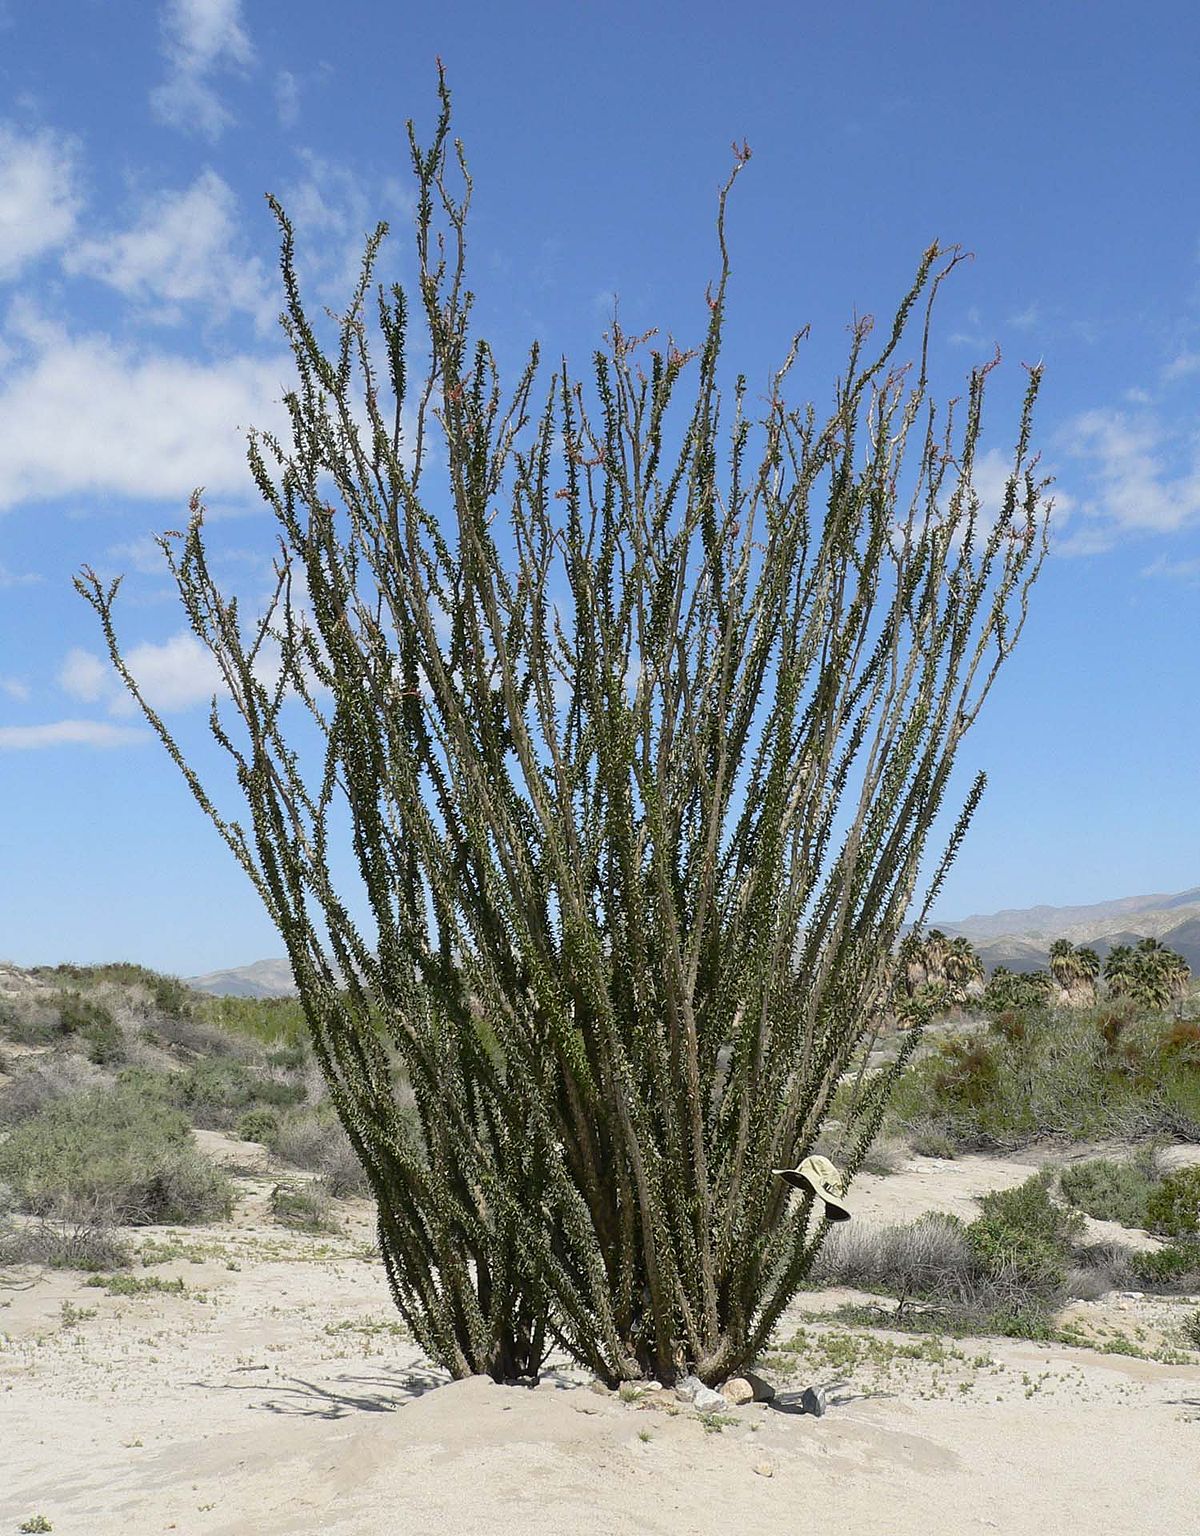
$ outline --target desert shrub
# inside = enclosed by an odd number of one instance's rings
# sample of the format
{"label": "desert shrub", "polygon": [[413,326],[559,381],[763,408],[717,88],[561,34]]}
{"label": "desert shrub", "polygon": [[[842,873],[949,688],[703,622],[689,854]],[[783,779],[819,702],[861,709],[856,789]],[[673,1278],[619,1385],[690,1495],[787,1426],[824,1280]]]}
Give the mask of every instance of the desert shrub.
{"label": "desert shrub", "polygon": [[854,1286],[864,1289],[880,1289],[893,1294],[932,1297],[961,1296],[969,1286],[971,1276],[978,1268],[976,1253],[960,1219],[940,1213],[928,1213],[913,1223],[877,1227],[853,1222],[836,1227],[828,1237],[812,1276],[817,1283]]}
{"label": "desert shrub", "polygon": [[1154,1251],[1136,1254],[1130,1263],[1137,1283],[1144,1289],[1185,1292],[1200,1289],[1200,1242],[1180,1238]]}
{"label": "desert shrub", "polygon": [[104,1215],[79,1209],[74,1217],[55,1220],[43,1218],[19,1224],[0,1221],[0,1267],[22,1264],[38,1264],[46,1267],[94,1272],[128,1265],[132,1261],[129,1246]]}
{"label": "desert shrub", "polygon": [[1185,1316],[1180,1325],[1180,1333],[1186,1345],[1191,1349],[1200,1350],[1200,1308]]}
{"label": "desert shrub", "polygon": [[0,1033],[13,1044],[30,1045],[43,1045],[51,1042],[59,1031],[57,1010],[44,999],[36,997],[23,997],[0,1001]]}
{"label": "desert shrub", "polygon": [[1094,1300],[1114,1290],[1129,1287],[1136,1281],[1134,1262],[1136,1256],[1133,1250],[1121,1243],[1102,1242],[1075,1249],[1066,1270],[1065,1288],[1070,1296],[1084,1300]]}
{"label": "desert shrub", "polygon": [[954,1109],[969,1109],[978,1111],[995,1097],[1000,1067],[996,1054],[986,1043],[977,1039],[952,1039],[942,1043],[940,1050],[941,1059],[934,1086],[938,1096]]}
{"label": "desert shrub", "polygon": [[57,1052],[26,1067],[0,1090],[0,1127],[15,1125],[37,1113],[47,1105],[98,1086],[106,1080],[103,1074],[75,1053]]}
{"label": "desert shrub", "polygon": [[271,1079],[237,1061],[202,1061],[183,1075],[181,1102],[196,1124],[214,1126],[232,1126],[242,1113],[256,1105],[279,1109],[302,1102],[305,1095],[304,1084]]}
{"label": "desert shrub", "polygon": [[321,1173],[332,1195],[338,1198],[369,1193],[369,1182],[365,1171],[336,1115],[329,1108],[315,1111],[298,1111],[282,1118],[270,1143],[272,1151],[282,1160],[297,1168]]}
{"label": "desert shrub", "polygon": [[257,1048],[254,1043],[225,1030],[203,1018],[185,1011],[174,1015],[157,1015],[145,1028],[146,1037],[204,1059],[239,1058],[257,1055]]}
{"label": "desert shrub", "polygon": [[126,1053],[125,1035],[115,1020],[110,1017],[106,1020],[98,1020],[84,1027],[80,1032],[80,1036],[86,1043],[88,1059],[98,1066],[114,1065],[124,1060]]}
{"label": "desert shrub", "polygon": [[316,1233],[332,1233],[340,1230],[331,1205],[329,1192],[319,1184],[303,1186],[280,1183],[273,1189],[271,1199],[271,1213],[277,1222],[294,1230]]}
{"label": "desert shrub", "polygon": [[1123,1162],[1099,1158],[1071,1165],[1063,1169],[1060,1179],[1061,1194],[1072,1206],[1099,1220],[1114,1221],[1128,1227],[1145,1227],[1147,1219],[1147,1200],[1156,1184],[1144,1168],[1133,1162]]}
{"label": "desert shrub", "polygon": [[1168,1175],[1149,1194],[1146,1204],[1147,1226],[1150,1231],[1172,1237],[1200,1233],[1200,1166],[1179,1169]]}
{"label": "desert shrub", "polygon": [[264,1059],[267,1066],[280,1070],[289,1072],[303,1070],[311,1061],[311,1055],[304,1044],[279,1046],[267,1051]]}
{"label": "desert shrub", "polygon": [[82,1205],[89,1205],[118,1221],[133,1224],[202,1221],[227,1215],[231,1205],[231,1189],[224,1175],[192,1147],[189,1124],[182,1114],[156,1099],[140,1097],[123,1088],[91,1091],[51,1104],[19,1125],[0,1147],[0,1177],[12,1185],[22,1209],[43,1216],[69,1216]]}
{"label": "desert shrub", "polygon": [[278,1117],[269,1109],[255,1108],[243,1115],[237,1123],[237,1134],[243,1140],[270,1145],[280,1129]]}

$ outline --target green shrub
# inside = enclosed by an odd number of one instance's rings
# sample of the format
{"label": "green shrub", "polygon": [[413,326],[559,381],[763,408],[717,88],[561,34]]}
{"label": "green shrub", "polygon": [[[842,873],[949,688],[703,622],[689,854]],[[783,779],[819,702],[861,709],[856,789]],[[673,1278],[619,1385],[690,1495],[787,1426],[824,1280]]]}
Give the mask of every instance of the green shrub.
{"label": "green shrub", "polygon": [[1150,1231],[1166,1236],[1182,1236],[1200,1232],[1200,1166],[1179,1169],[1168,1175],[1150,1195],[1147,1201],[1147,1224]]}
{"label": "green shrub", "polygon": [[1064,1198],[1074,1207],[1099,1220],[1113,1221],[1132,1228],[1145,1227],[1147,1222],[1147,1202],[1156,1184],[1137,1164],[1106,1159],[1093,1159],[1064,1168],[1059,1185]]}
{"label": "green shrub", "polygon": [[237,1125],[237,1134],[242,1140],[261,1143],[270,1146],[279,1129],[278,1117],[269,1109],[255,1108],[243,1115]]}
{"label": "green shrub", "polygon": [[65,991],[60,994],[58,1002],[58,1018],[60,1031],[64,1034],[73,1034],[95,1026],[112,1026],[114,1022],[112,1014],[107,1007],[74,991]]}
{"label": "green shrub", "polygon": [[1200,1309],[1197,1309],[1187,1316],[1182,1322],[1180,1331],[1187,1346],[1196,1350],[1200,1350]]}
{"label": "green shrub", "polygon": [[52,1104],[18,1126],[0,1147],[0,1179],[10,1183],[23,1210],[45,1216],[71,1215],[83,1204],[108,1213],[113,1220],[134,1224],[201,1221],[227,1215],[231,1206],[231,1189],[223,1173],[194,1150],[186,1117],[160,1100],[142,1097],[126,1088],[93,1090]]}
{"label": "green shrub", "polygon": [[995,1191],[980,1198],[981,1216],[966,1229],[969,1241],[993,1274],[1011,1273],[1017,1282],[1036,1291],[1051,1291],[1064,1283],[1071,1240],[1082,1230],[1082,1219],[1077,1212],[1065,1210],[1050,1197],[1051,1176],[1045,1170],[1013,1189]]}
{"label": "green shrub", "polygon": [[1155,1251],[1136,1254],[1132,1260],[1132,1268],[1135,1279],[1143,1288],[1185,1292],[1200,1288],[1200,1242],[1184,1239],[1170,1243]]}

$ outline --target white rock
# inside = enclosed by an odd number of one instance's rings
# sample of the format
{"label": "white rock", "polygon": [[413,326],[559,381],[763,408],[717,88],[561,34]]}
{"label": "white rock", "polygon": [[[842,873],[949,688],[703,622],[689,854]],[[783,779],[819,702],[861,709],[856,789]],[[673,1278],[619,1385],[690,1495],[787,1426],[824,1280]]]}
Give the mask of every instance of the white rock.
{"label": "white rock", "polygon": [[692,1396],[692,1404],[700,1413],[713,1413],[729,1406],[727,1401],[720,1392],[703,1385]]}

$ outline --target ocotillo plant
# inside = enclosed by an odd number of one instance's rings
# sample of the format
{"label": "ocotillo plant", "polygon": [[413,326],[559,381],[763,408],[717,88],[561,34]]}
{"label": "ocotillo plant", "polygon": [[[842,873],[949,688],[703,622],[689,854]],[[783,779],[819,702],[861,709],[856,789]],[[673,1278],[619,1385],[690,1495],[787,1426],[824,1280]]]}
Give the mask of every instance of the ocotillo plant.
{"label": "ocotillo plant", "polygon": [[[442,83],[439,127],[427,150],[409,129],[416,184],[417,307],[431,362],[414,388],[406,294],[372,286],[381,225],[332,350],[325,350],[300,296],[291,225],[280,207],[286,332],[296,360],[288,439],[252,435],[249,464],[280,531],[275,600],[250,623],[209,568],[199,494],[187,531],[160,540],[192,626],[219,664],[226,688],[210,717],[250,813],[245,829],[200,781],[123,661],[112,617],[116,587],[82,574],[116,666],[280,927],[329,1089],[378,1200],[379,1242],[397,1305],[421,1346],[454,1373],[533,1374],[556,1343],[608,1381],[691,1370],[714,1383],[754,1358],[812,1262],[825,1225],[770,1172],[805,1156],[836,1104],[850,1177],[876,1130],[896,1070],[865,1076],[862,1051],[890,998],[895,952],[958,747],[1020,632],[1045,545],[1044,487],[1030,454],[1031,375],[1003,504],[985,513],[972,483],[988,365],[972,374],[961,410],[935,414],[926,373],[931,304],[958,254],[931,246],[879,349],[858,323],[828,419],[784,403],[793,342],[757,420],[743,379],[721,391],[727,295],[726,197],[749,152],[743,146],[717,206],[718,268],[695,352],[628,336],[614,323],[587,385],[562,366],[540,387],[537,350],[507,393],[490,345],[472,334],[465,237],[471,189]],[[980,795],[977,781],[925,883],[926,910]],[[335,884],[331,855],[352,846],[362,885]],[[396,1106],[401,1077],[415,1099],[415,1118]]]}

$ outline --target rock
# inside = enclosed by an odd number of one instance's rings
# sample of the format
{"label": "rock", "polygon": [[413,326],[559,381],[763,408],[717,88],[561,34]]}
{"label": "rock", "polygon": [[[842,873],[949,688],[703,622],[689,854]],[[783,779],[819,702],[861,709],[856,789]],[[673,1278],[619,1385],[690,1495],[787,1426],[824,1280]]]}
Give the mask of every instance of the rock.
{"label": "rock", "polygon": [[726,1402],[734,1406],[740,1406],[755,1400],[754,1388],[745,1377],[738,1376],[727,1380],[720,1389],[721,1394]]}
{"label": "rock", "polygon": [[819,1417],[825,1414],[827,1406],[826,1394],[821,1387],[808,1387],[803,1393],[800,1400],[803,1411]]}
{"label": "rock", "polygon": [[675,1389],[676,1397],[682,1402],[692,1402],[698,1390],[706,1390],[699,1378],[693,1375],[685,1375],[676,1382]]}
{"label": "rock", "polygon": [[638,1383],[643,1393],[655,1393],[663,1391],[662,1383],[655,1379],[651,1378]]}
{"label": "rock", "polygon": [[774,1473],[774,1469],[773,1464],[768,1461],[760,1461],[754,1465],[753,1470],[758,1475],[767,1478],[773,1477]]}
{"label": "rock", "polygon": [[729,1406],[725,1397],[719,1392],[702,1384],[692,1397],[692,1404],[699,1413],[714,1413]]}
{"label": "rock", "polygon": [[745,1371],[742,1378],[749,1383],[753,1390],[753,1401],[766,1404],[774,1399],[776,1389],[768,1382],[754,1372]]}
{"label": "rock", "polygon": [[598,1395],[610,1395],[610,1390],[605,1383],[597,1378],[593,1378],[587,1385],[587,1390]]}

